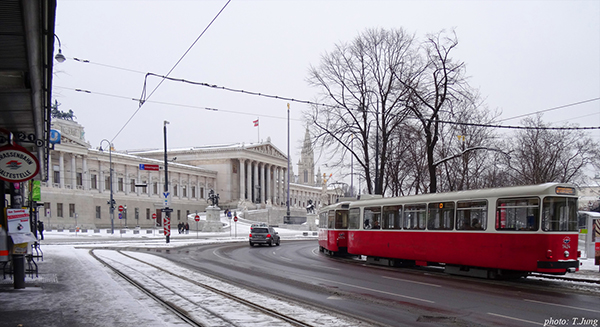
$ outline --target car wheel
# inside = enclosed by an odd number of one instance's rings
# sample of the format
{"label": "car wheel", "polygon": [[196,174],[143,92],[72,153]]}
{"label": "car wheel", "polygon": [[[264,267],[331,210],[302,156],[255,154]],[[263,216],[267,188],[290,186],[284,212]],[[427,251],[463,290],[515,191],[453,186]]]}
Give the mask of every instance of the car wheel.
{"label": "car wheel", "polygon": [[273,245],[271,240],[270,242],[269,240],[268,245],[271,247]]}
{"label": "car wheel", "polygon": [[278,239],[276,243],[276,246],[279,246],[280,244],[280,239]]}
{"label": "car wheel", "polygon": [[254,243],[250,242],[249,243],[251,247],[254,247]]}

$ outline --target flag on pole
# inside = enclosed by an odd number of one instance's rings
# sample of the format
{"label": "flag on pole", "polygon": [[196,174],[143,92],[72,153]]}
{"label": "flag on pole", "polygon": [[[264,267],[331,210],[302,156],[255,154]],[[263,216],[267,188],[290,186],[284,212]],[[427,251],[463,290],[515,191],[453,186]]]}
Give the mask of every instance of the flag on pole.
{"label": "flag on pole", "polygon": [[259,120],[258,119],[253,121],[254,125],[254,127],[258,127],[259,125]]}

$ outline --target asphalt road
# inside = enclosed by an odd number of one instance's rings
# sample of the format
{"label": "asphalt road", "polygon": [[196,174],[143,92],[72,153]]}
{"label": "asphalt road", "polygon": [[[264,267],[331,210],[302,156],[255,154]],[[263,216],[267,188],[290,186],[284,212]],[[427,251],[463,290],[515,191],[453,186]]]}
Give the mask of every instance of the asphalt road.
{"label": "asphalt road", "polygon": [[271,293],[285,302],[287,298],[390,326],[417,325],[500,326],[591,326],[600,324],[600,294],[592,290],[559,282],[522,279],[517,281],[495,281],[446,275],[430,269],[414,269],[368,266],[359,261],[350,262],[329,257],[318,252],[317,241],[283,241],[280,247],[251,247],[246,243],[226,243],[188,247],[166,255],[170,259],[223,279]]}

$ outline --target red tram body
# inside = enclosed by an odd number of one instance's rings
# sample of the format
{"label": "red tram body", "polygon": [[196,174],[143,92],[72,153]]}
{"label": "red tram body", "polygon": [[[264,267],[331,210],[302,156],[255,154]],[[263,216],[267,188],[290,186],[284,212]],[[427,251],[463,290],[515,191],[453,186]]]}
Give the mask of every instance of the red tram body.
{"label": "red tram body", "polygon": [[579,267],[578,256],[577,193],[572,185],[550,184],[420,195],[392,198],[365,199],[340,203],[323,208],[320,213],[319,249],[329,254],[349,254],[366,256],[368,262],[389,265],[443,265],[448,273],[484,277],[508,276],[512,275],[521,276],[531,272],[562,274],[576,271]]}

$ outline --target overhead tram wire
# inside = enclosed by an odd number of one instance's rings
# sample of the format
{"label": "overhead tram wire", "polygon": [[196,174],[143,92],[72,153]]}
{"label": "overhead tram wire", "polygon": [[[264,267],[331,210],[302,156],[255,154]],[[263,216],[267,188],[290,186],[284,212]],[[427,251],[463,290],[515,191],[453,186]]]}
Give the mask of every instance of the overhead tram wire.
{"label": "overhead tram wire", "polygon": [[512,117],[500,120],[498,121],[501,122],[524,117],[537,114],[540,113],[561,109],[573,106],[586,103],[600,100],[600,97],[596,97],[598,98],[593,98],[591,99],[573,103],[556,107],[538,111],[530,113]]}
{"label": "overhead tram wire", "polygon": [[[263,97],[300,103],[318,106],[324,106],[334,108],[339,108],[339,106],[320,103],[304,100],[300,100],[286,97],[236,89],[200,82],[193,82],[182,79],[178,79],[165,76],[159,76],[164,77],[163,81],[166,79],[181,82],[218,89]],[[600,130],[600,126],[596,127],[531,127],[525,126],[495,125],[487,124],[465,123],[440,120],[437,122],[455,125],[472,126],[487,128],[516,129],[541,130]],[[201,107],[163,102],[153,101],[146,100],[143,102],[148,102],[162,104],[185,107],[195,108],[216,111],[220,111],[239,114],[250,115],[256,115],[256,113],[247,113],[222,110],[214,108]],[[57,87],[84,93],[95,94],[138,101],[143,101],[140,99],[101,93],[93,93],[89,90],[66,88],[67,87],[54,86]],[[264,116],[272,118],[283,119],[282,117],[274,116]],[[148,73],[149,76],[156,75],[152,73]],[[593,101],[591,100],[587,100],[586,102]],[[138,112],[139,108],[134,114]]]}
{"label": "overhead tram wire", "polygon": [[[147,97],[146,94],[146,82],[144,82],[143,90],[140,99],[138,108],[126,122],[113,138],[110,142],[113,142],[125,128],[140,110],[144,104],[157,90],[161,86],[165,79],[162,79],[154,89],[150,93]],[[169,71],[164,77],[168,77],[184,58],[188,54],[198,41],[205,33],[208,29],[220,15],[232,0],[228,0],[227,2],[215,16],[211,21],[200,34]]]}
{"label": "overhead tram wire", "polygon": [[[287,120],[287,118],[282,116],[266,115],[262,113],[250,112],[244,112],[208,107],[197,106],[178,103],[165,102],[161,101],[148,100],[145,102],[156,104],[195,109],[199,109],[209,111],[220,112],[234,114],[245,115],[254,117],[260,115],[261,117],[278,119]],[[127,100],[134,101],[139,103],[140,99],[138,98],[111,94],[98,92],[94,92],[89,90],[65,87],[54,85],[54,87],[58,88],[77,92],[90,94]],[[301,119],[291,118],[291,120],[298,121],[302,121]]]}

